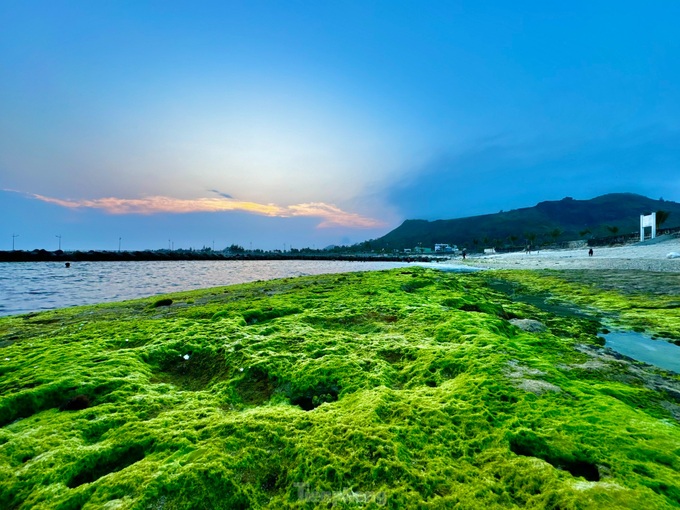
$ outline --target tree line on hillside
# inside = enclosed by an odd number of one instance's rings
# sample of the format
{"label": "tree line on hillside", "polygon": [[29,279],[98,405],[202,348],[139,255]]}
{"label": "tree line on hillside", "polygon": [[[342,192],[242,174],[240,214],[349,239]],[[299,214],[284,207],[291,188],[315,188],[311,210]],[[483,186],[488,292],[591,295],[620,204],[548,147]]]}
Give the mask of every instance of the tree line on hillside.
{"label": "tree line on hillside", "polygon": [[[571,243],[580,241],[591,246],[599,246],[633,241],[639,237],[639,221],[634,214],[623,220],[614,215],[603,215],[606,221],[578,227],[569,223],[538,217],[534,211],[527,211],[520,219],[529,218],[525,221],[519,221],[515,218],[509,218],[501,213],[493,215],[455,220],[439,220],[430,222],[423,220],[407,220],[399,227],[381,238],[368,240],[352,247],[358,251],[396,251],[423,246],[433,246],[437,243],[448,243],[468,252],[481,251],[486,248],[494,248],[498,251],[515,251],[529,248],[534,249],[547,246],[558,247],[566,247]],[[672,211],[660,209],[656,211],[657,235],[676,232],[678,228],[662,228],[672,216]]]}

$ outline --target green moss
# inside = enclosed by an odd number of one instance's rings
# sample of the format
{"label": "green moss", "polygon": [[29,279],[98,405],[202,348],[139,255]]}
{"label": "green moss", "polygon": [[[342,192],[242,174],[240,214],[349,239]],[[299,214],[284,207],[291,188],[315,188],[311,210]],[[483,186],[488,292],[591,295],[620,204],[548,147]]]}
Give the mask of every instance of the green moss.
{"label": "green moss", "polygon": [[[455,275],[415,267],[387,272],[304,277],[169,295],[172,306],[154,306],[159,298],[77,308],[0,319],[0,508],[307,508],[335,506],[341,508],[671,508],[680,506],[680,429],[672,411],[679,378],[608,357],[599,348],[598,317],[614,311],[601,303],[616,303],[616,313],[635,309],[640,303],[667,304],[663,295],[646,300],[604,289],[601,295],[555,275],[511,272]],[[518,300],[486,284],[500,277],[537,292],[549,289],[563,298],[574,290],[574,302],[589,309],[588,315],[563,316]],[[508,322],[514,317],[540,320],[548,330],[529,334]],[[89,405],[64,405],[83,396]],[[674,331],[669,322],[657,317],[664,331]]]}
{"label": "green moss", "polygon": [[656,336],[673,340],[680,340],[680,308],[679,304],[680,280],[674,273],[643,273],[624,271],[562,271],[547,270],[543,271],[490,271],[485,277],[490,281],[501,279],[512,284],[503,288],[516,299],[525,299],[546,310],[568,315],[569,310],[603,320],[606,325],[641,332],[649,332]]}

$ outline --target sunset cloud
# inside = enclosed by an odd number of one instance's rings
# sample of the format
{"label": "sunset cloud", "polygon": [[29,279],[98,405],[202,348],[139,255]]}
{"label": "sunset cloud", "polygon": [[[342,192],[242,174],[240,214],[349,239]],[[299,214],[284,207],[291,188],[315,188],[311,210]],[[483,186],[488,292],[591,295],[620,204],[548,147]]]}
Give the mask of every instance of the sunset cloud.
{"label": "sunset cloud", "polygon": [[233,199],[234,197],[228,194],[215,189],[211,189],[207,191],[209,191],[214,193],[221,197],[229,199]]}
{"label": "sunset cloud", "polygon": [[184,199],[162,196],[152,196],[132,199],[126,198],[109,197],[94,199],[63,199],[30,193],[26,193],[30,198],[72,209],[95,209],[104,211],[110,214],[119,215],[139,214],[148,215],[167,213],[179,214],[201,212],[220,212],[237,211],[273,217],[308,217],[321,219],[318,228],[346,227],[357,228],[371,228],[381,227],[385,224],[378,220],[345,211],[334,205],[321,202],[305,203],[283,206],[275,204],[263,204],[229,198],[225,194],[221,194],[221,198],[208,198]]}
{"label": "sunset cloud", "polygon": [[319,202],[306,203],[287,206],[286,209],[289,216],[303,216],[323,218],[323,222],[318,225],[321,228],[343,226],[349,226],[361,228],[370,228],[384,226],[383,223],[371,218],[363,217],[355,213],[350,213],[342,210],[336,206]]}

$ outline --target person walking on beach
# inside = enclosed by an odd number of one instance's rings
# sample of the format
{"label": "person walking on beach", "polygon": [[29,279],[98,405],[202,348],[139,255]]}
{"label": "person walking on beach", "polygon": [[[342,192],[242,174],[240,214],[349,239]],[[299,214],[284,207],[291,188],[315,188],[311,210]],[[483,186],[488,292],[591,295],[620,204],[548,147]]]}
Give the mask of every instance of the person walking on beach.
{"label": "person walking on beach", "polygon": [[462,259],[465,260],[466,258],[466,252],[464,249],[462,252]]}
{"label": "person walking on beach", "polygon": [[594,253],[592,248],[590,248],[588,252],[588,254],[591,258],[592,257]]}

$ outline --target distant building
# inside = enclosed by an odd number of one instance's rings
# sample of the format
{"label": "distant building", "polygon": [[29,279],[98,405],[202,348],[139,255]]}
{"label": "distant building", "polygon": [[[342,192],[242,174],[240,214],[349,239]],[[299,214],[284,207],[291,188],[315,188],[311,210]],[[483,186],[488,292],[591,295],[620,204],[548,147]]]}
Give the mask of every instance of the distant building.
{"label": "distant building", "polygon": [[454,253],[454,254],[458,252],[458,249],[456,245],[450,246],[452,245],[442,243],[439,243],[435,244],[434,249],[435,253]]}

